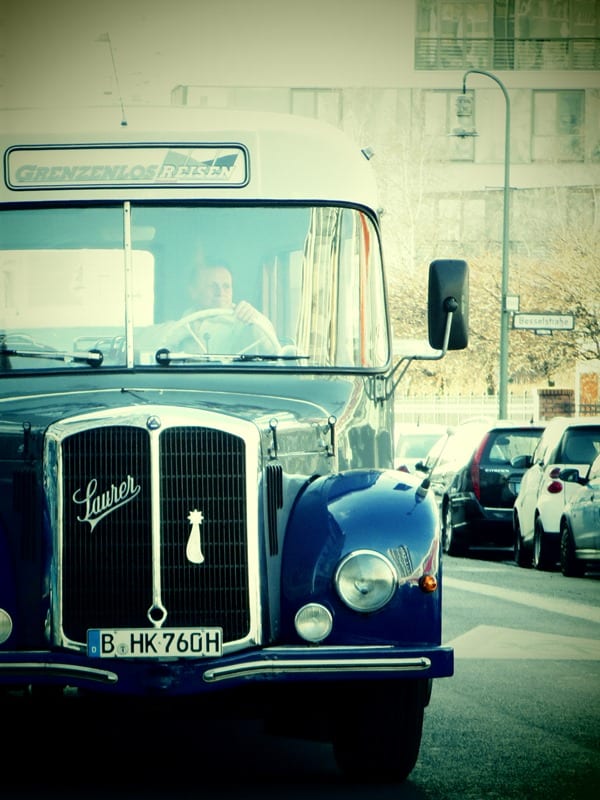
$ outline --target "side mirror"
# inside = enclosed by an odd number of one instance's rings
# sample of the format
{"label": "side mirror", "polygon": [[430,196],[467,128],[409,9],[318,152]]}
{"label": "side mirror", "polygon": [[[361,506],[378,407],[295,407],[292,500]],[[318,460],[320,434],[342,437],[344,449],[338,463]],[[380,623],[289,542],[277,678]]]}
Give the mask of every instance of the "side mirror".
{"label": "side mirror", "polygon": [[569,467],[561,469],[558,476],[562,481],[567,482],[571,482],[584,483],[585,481],[581,477],[578,469]]}
{"label": "side mirror", "polygon": [[430,347],[437,350],[444,350],[446,341],[448,314],[452,313],[450,328],[446,349],[451,350],[465,349],[468,345],[468,313],[469,303],[468,268],[465,260],[451,259],[438,259],[431,262],[429,269],[428,294],[428,334]]}

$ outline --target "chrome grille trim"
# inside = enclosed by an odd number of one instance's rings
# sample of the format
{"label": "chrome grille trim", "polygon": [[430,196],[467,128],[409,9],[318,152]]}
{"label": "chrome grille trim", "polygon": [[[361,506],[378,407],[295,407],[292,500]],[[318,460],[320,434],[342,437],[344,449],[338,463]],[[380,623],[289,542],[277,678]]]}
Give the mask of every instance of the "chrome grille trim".
{"label": "chrome grille trim", "polygon": [[319,657],[300,659],[280,657],[214,667],[204,671],[203,676],[204,681],[210,683],[242,677],[250,677],[258,675],[271,676],[296,674],[349,673],[356,672],[362,674],[366,672],[377,673],[396,673],[402,671],[425,671],[431,668],[431,660],[424,656],[410,657],[361,658]]}
{"label": "chrome grille trim", "polygon": [[[50,427],[46,438],[45,481],[57,562],[52,564],[51,639],[56,645],[84,651],[87,628],[216,626],[223,627],[225,653],[260,642],[260,597],[258,583],[258,491],[260,440],[258,429],[250,422],[207,411],[146,405],[138,409],[114,409],[67,419]],[[195,508],[202,513],[201,536],[205,562],[191,563],[185,553],[192,526],[189,515]],[[92,502],[83,503],[86,493],[95,501],[97,516],[88,514]]]}

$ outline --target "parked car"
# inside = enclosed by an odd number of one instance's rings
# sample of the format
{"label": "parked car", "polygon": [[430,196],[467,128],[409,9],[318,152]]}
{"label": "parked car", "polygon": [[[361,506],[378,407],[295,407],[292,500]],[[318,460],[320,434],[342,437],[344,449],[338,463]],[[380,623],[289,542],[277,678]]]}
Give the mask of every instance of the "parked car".
{"label": "parked car", "polygon": [[395,462],[397,469],[407,472],[414,472],[416,463],[425,459],[433,446],[446,434],[448,429],[446,425],[431,423],[420,423],[405,423],[397,426],[399,433],[396,444],[395,453]]}
{"label": "parked car", "polygon": [[450,555],[467,555],[471,546],[510,547],[512,543],[512,509],[521,475],[545,427],[541,424],[520,424],[505,420],[497,421],[468,421],[452,429],[431,451],[423,463],[417,465],[417,469],[426,473],[436,497],[441,517],[443,550]]}
{"label": "parked car", "polygon": [[590,566],[600,569],[600,456],[598,454],[583,477],[577,468],[565,468],[558,474],[562,481],[575,484],[578,488],[574,490],[573,496],[562,511],[560,522],[560,565],[563,575],[571,577],[582,576]]}
{"label": "parked car", "polygon": [[573,467],[583,475],[600,450],[600,417],[556,417],[549,421],[521,481],[521,485],[513,509],[513,536],[515,561],[520,566],[547,570],[555,567],[559,559],[560,521],[564,508],[578,490],[578,482],[561,480],[560,473],[564,467]]}

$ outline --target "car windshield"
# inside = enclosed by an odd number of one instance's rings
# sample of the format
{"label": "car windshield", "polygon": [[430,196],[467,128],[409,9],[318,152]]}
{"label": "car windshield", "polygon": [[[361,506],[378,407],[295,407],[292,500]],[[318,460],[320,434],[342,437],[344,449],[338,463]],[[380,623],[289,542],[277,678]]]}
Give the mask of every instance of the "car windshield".
{"label": "car windshield", "polygon": [[397,452],[397,457],[416,458],[423,457],[427,455],[433,446],[441,437],[441,433],[429,433],[427,434],[402,434],[398,441]]}
{"label": "car windshield", "polygon": [[[0,370],[87,369],[91,367],[196,366],[216,362],[235,365],[275,363],[298,369],[381,369],[389,361],[389,336],[379,238],[369,216],[360,210],[337,206],[156,204],[127,202],[85,207],[72,204],[1,209],[0,217]],[[200,304],[194,285],[196,271],[203,266],[228,270],[231,295],[229,303]]]}
{"label": "car windshield", "polygon": [[516,429],[512,430],[501,431],[490,437],[483,455],[484,459],[492,464],[510,464],[514,459],[524,455],[531,455],[540,437],[541,433],[540,429]]}
{"label": "car windshield", "polygon": [[591,464],[600,451],[600,426],[591,426],[575,426],[567,430],[562,438],[556,457],[556,462],[567,464]]}

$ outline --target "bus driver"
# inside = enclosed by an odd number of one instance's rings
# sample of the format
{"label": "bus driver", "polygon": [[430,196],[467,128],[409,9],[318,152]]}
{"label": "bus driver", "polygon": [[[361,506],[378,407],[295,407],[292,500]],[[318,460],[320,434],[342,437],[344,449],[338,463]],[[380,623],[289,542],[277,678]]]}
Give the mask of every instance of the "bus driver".
{"label": "bus driver", "polygon": [[233,302],[233,279],[230,269],[223,265],[208,266],[199,265],[193,272],[189,287],[189,294],[193,304],[176,323],[172,324],[169,340],[170,346],[174,345],[186,351],[213,354],[280,354],[281,348],[276,332],[270,320],[247,301]]}

